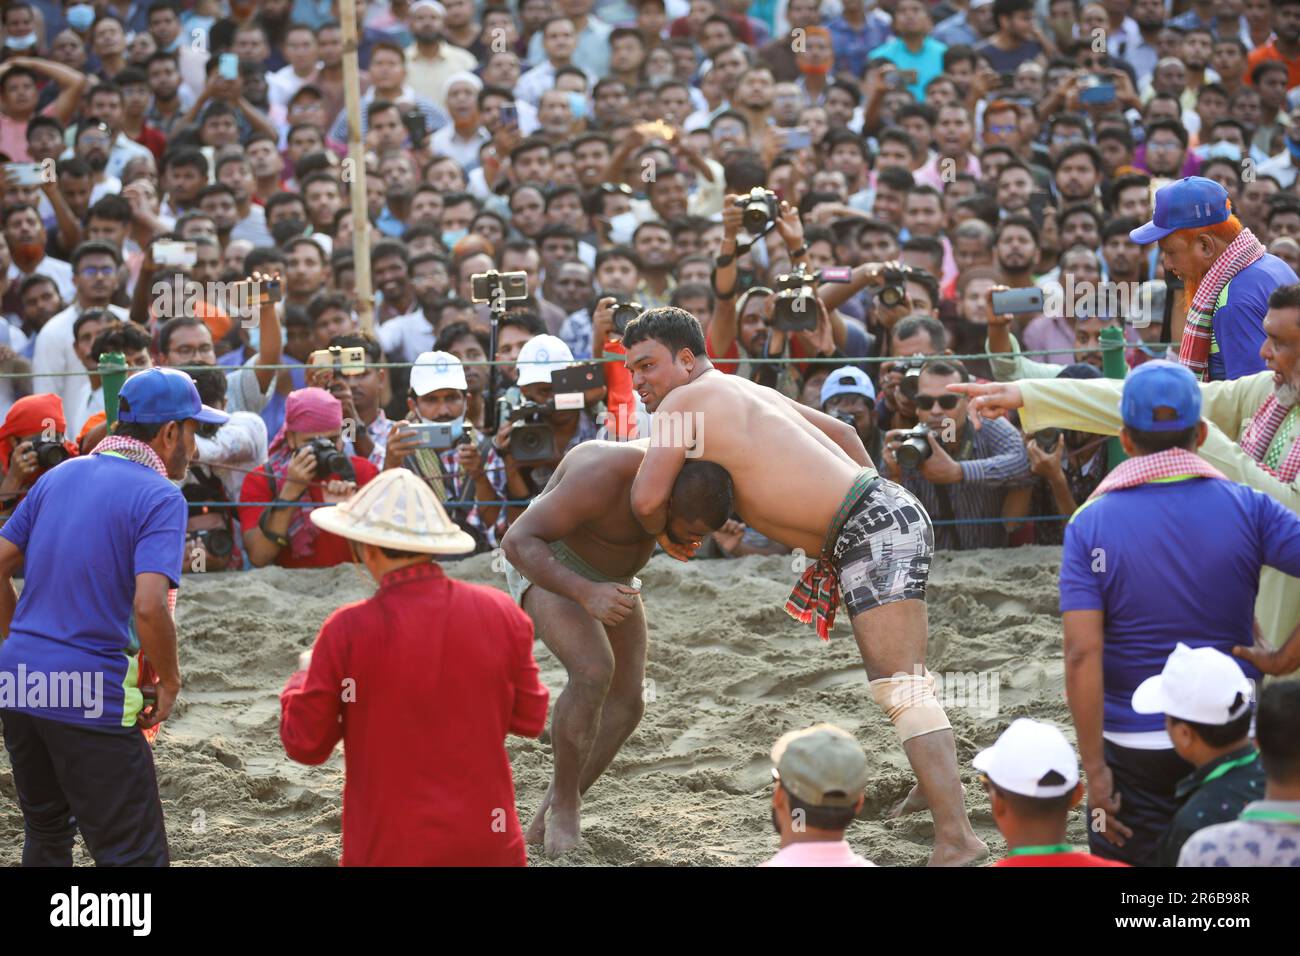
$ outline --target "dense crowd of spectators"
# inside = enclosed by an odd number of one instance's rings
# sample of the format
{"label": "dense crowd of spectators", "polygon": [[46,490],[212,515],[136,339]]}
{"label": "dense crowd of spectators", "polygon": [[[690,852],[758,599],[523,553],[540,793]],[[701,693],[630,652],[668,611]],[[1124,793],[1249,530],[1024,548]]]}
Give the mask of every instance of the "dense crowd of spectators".
{"label": "dense crowd of spectators", "polygon": [[[648,419],[620,362],[618,304],[682,306],[701,320],[715,364],[853,422],[881,470],[914,491],[934,517],[942,549],[1060,542],[1064,520],[1107,475],[1112,449],[1101,437],[1079,432],[1025,434],[1005,420],[974,428],[955,381],[1101,374],[1103,332],[1121,328],[1129,366],[1165,355],[1184,296],[1155,243],[1138,245],[1128,233],[1151,217],[1154,191],[1178,177],[1199,173],[1224,185],[1239,222],[1292,269],[1300,262],[1300,143],[1300,0],[1050,0],[784,0],[573,0],[356,2],[374,332],[359,323],[339,4],[318,0],[19,3],[4,5],[0,59],[0,151],[6,164],[0,261],[0,403],[5,510],[53,459],[27,454],[50,439],[84,454],[105,432],[101,355],[124,354],[129,368],[192,366],[204,400],[233,414],[201,437],[189,484],[197,570],[334,563],[349,553],[277,501],[333,500],[385,468],[408,467],[427,480],[485,551],[577,442],[647,434]],[[510,301],[490,356],[489,308],[473,296],[474,275],[524,272],[527,297]],[[550,374],[574,361],[610,358],[581,410],[556,410]],[[811,329],[782,322],[782,291],[799,268],[820,278]],[[1229,379],[1263,369],[1256,338],[1219,341],[1212,373]],[[242,313],[230,305],[235,282],[279,275],[281,301]],[[734,520],[712,539],[713,554],[766,553],[780,548]],[[518,406],[539,403],[550,441],[521,460]],[[995,314],[992,292],[1038,288],[1037,308]],[[335,346],[364,352],[364,365],[313,368],[311,354]],[[456,443],[430,450],[407,425],[451,424]],[[1131,300],[1075,295],[1086,287],[1133,289]],[[58,404],[33,431],[30,399]]]}

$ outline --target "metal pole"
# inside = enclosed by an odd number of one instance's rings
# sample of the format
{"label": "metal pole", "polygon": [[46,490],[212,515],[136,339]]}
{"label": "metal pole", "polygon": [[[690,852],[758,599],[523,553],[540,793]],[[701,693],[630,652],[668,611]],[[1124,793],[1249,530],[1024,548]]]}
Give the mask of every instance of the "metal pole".
{"label": "metal pole", "polygon": [[[1122,329],[1115,327],[1107,327],[1100,332],[1104,377],[1121,380],[1125,378],[1128,370],[1124,354],[1125,339]],[[1118,437],[1113,437],[1109,440],[1108,455],[1108,465],[1112,469],[1127,458]]]}
{"label": "metal pole", "polygon": [[111,431],[118,418],[119,403],[118,399],[120,390],[125,380],[127,367],[124,353],[104,353],[100,358],[98,371],[102,382],[107,428]]}
{"label": "metal pole", "polygon": [[354,0],[339,0],[343,53],[342,63],[345,106],[348,119],[348,145],[351,176],[349,184],[352,212],[355,289],[361,328],[368,333],[373,331],[372,288],[370,254],[370,224],[368,220],[365,153],[363,145],[360,100],[357,23]]}

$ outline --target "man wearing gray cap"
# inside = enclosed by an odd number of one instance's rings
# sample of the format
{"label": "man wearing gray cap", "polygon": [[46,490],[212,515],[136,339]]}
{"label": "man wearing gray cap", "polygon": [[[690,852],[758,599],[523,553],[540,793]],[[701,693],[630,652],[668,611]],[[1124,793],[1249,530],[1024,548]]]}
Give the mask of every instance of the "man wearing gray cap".
{"label": "man wearing gray cap", "polygon": [[868,867],[877,865],[856,854],[845,839],[845,831],[864,805],[867,776],[866,754],[852,735],[830,723],[820,723],[808,728],[787,733],[776,742],[771,753],[775,786],[772,801],[772,823],[781,839],[781,850],[771,859],[760,865],[767,867]]}

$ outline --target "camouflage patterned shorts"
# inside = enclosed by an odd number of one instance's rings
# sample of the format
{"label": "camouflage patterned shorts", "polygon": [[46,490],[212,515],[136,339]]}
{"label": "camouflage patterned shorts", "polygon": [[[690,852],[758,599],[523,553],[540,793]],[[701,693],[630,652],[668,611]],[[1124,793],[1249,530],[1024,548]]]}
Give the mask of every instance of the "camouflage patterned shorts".
{"label": "camouflage patterned shorts", "polygon": [[852,509],[835,542],[832,556],[843,600],[851,617],[887,604],[909,599],[924,600],[934,549],[934,533],[930,518],[922,504],[900,485],[882,478]]}

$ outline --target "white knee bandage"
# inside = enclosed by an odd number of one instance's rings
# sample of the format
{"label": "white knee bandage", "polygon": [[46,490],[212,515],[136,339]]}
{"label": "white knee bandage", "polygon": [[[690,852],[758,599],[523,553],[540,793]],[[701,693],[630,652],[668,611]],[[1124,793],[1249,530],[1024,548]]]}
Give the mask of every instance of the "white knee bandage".
{"label": "white knee bandage", "polygon": [[950,729],[951,725],[942,706],[934,693],[935,678],[926,669],[922,675],[897,674],[891,677],[870,681],[870,690],[873,698],[893,723],[901,741],[905,742],[915,737],[941,730]]}

